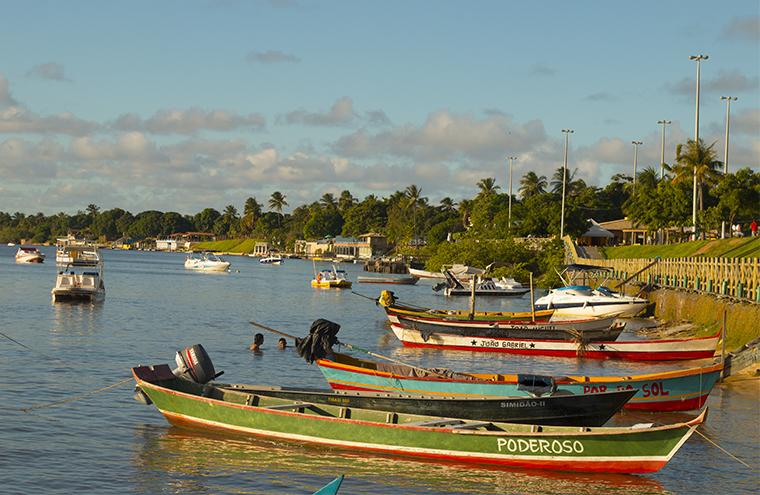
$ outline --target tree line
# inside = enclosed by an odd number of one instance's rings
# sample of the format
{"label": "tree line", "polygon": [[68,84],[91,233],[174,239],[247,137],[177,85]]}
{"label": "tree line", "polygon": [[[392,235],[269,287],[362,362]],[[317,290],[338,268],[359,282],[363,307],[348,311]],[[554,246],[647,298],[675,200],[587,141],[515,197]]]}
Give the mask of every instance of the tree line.
{"label": "tree line", "polygon": [[575,237],[586,231],[590,217],[599,222],[628,216],[635,224],[643,225],[653,232],[663,228],[690,226],[692,221],[692,182],[695,170],[697,175],[698,225],[701,232],[720,228],[721,222],[749,221],[760,212],[760,174],[747,167],[724,175],[713,145],[707,146],[701,141],[678,145],[675,164],[666,167],[663,178],[655,167],[646,168],[635,177],[617,173],[604,188],[592,186],[559,167],[550,178],[529,171],[522,177],[512,199],[511,219],[509,213],[509,197],[492,178],[484,178],[476,184],[477,194],[457,202],[447,196],[433,206],[417,185],[411,185],[384,198],[371,194],[360,200],[346,189],[338,196],[327,192],[316,202],[295,207],[289,214],[282,211],[289,205],[286,194],[274,191],[263,206],[255,197],[247,198],[240,212],[235,205],[227,205],[222,212],[208,207],[193,215],[149,210],[133,214],[120,208],[104,210],[93,204],[73,215],[62,212],[52,215],[0,212],[0,242],[50,242],[73,231],[85,236],[109,241],[124,237],[137,240],[188,231],[211,232],[222,238],[253,238],[270,241],[285,249],[291,249],[296,239],[315,239],[338,235],[355,236],[370,232],[382,233],[401,251],[422,246],[433,254],[436,247],[448,239],[506,239],[514,237],[545,237],[559,234],[563,175],[566,181],[565,232]]}

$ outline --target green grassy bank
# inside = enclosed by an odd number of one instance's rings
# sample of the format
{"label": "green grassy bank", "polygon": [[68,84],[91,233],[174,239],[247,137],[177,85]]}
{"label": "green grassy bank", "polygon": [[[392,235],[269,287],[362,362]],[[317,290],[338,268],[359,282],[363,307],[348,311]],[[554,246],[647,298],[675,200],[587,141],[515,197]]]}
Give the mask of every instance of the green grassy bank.
{"label": "green grassy bank", "polygon": [[207,251],[244,254],[252,253],[256,242],[259,242],[254,239],[230,239],[226,240],[198,243],[193,245],[193,251]]}
{"label": "green grassy bank", "polygon": [[608,247],[600,249],[607,259],[629,258],[653,258],[658,256],[664,258],[699,257],[760,258],[760,237],[753,238],[743,238],[688,242],[684,243],[667,245],[643,245]]}

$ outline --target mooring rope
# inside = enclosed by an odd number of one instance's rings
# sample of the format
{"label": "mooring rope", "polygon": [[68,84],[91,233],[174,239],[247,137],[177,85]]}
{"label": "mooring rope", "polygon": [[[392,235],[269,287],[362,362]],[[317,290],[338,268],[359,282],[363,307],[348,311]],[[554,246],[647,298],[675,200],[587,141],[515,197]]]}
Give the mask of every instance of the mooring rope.
{"label": "mooring rope", "polygon": [[53,407],[76,401],[122,385],[133,380],[131,377],[108,386],[81,394],[80,395],[57,401],[35,405],[24,408],[19,408],[20,411],[27,413],[33,410]]}
{"label": "mooring rope", "polygon": [[66,365],[70,367],[71,364],[59,358],[51,356],[36,350],[32,348],[13,338],[2,332],[0,332],[0,336],[1,336],[10,341],[33,353],[37,354],[47,359],[57,361]]}
{"label": "mooring rope", "polygon": [[748,464],[713,441],[706,436],[697,429],[693,430],[711,444],[735,460],[748,468],[753,471],[758,472],[754,469]]}

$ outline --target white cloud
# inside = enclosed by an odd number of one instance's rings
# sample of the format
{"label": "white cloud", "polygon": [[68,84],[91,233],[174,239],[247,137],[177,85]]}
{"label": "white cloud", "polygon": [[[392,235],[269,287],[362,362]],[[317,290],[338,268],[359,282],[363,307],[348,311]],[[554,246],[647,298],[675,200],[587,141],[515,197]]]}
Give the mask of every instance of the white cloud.
{"label": "white cloud", "polygon": [[723,30],[721,34],[722,38],[727,39],[745,41],[756,42],[760,41],[760,16],[749,16],[751,17],[737,18],[733,19]]}
{"label": "white cloud", "polygon": [[228,131],[240,129],[262,130],[266,124],[265,118],[258,114],[239,115],[234,113],[222,110],[205,110],[197,108],[191,108],[187,110],[171,109],[157,111],[152,117],[145,120],[134,114],[125,114],[118,117],[111,125],[114,129],[125,131],[139,131],[157,134],[193,134],[203,130],[221,131]]}
{"label": "white cloud", "polygon": [[295,55],[289,54],[276,50],[270,50],[262,52],[252,51],[246,55],[246,60],[250,63],[272,64],[279,63],[300,63],[301,59]]}

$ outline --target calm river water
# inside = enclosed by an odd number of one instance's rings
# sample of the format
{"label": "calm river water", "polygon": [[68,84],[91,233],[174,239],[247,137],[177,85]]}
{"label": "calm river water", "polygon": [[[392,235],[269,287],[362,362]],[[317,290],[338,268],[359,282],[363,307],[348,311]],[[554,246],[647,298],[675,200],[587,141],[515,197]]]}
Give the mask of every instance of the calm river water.
{"label": "calm river water", "polygon": [[[386,457],[256,439],[214,435],[172,428],[155,409],[134,402],[130,383],[70,403],[23,413],[17,409],[67,399],[128,379],[131,365],[173,362],[174,351],[201,342],[227,381],[298,386],[326,386],[318,369],[305,363],[292,349],[277,350],[275,337],[268,334],[261,354],[248,351],[254,332],[248,321],[254,320],[296,335],[307,335],[310,322],[321,317],[341,323],[341,340],[423,366],[448,366],[458,370],[612,374],[617,372],[664,369],[675,365],[649,365],[403,349],[385,327],[383,312],[370,302],[345,291],[311,290],[312,262],[289,260],[281,266],[262,266],[254,259],[231,257],[232,273],[210,274],[186,272],[181,254],[104,251],[106,302],[95,305],[51,304],[50,292],[55,280],[54,248],[44,248],[49,260],[41,265],[15,265],[13,247],[0,248],[0,331],[19,343],[0,337],[0,493],[63,493],[309,494],[341,473],[347,475],[341,494],[450,494],[623,493],[627,495],[658,493],[758,493],[759,476],[725,455],[695,434],[660,473],[645,476],[591,475],[496,469]],[[751,379],[716,387],[709,400],[710,413],[703,433],[759,470],[760,426],[760,380]],[[467,301],[447,301],[424,284],[393,289],[403,300],[424,305],[466,307]],[[625,414],[616,417],[616,423],[668,422],[687,418],[693,414]],[[530,304],[528,299],[484,303],[484,307],[523,310]],[[355,290],[374,296],[384,286],[355,284]],[[360,265],[344,265],[353,280],[361,273]]]}

